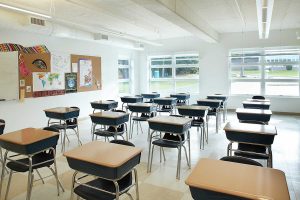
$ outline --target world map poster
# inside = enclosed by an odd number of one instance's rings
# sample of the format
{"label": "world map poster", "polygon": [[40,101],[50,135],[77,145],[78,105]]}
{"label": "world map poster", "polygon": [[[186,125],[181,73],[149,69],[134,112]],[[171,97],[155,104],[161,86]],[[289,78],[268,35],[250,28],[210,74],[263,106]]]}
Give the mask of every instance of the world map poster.
{"label": "world map poster", "polygon": [[64,90],[65,88],[65,78],[64,73],[59,73],[41,72],[34,72],[32,73],[33,79],[33,91],[43,91],[60,90]]}

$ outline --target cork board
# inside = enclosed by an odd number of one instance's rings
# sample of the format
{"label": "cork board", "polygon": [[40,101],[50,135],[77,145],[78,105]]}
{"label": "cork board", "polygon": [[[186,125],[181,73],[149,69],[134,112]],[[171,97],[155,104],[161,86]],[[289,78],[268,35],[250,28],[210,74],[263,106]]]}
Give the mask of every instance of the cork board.
{"label": "cork board", "polygon": [[[88,91],[101,90],[102,86],[101,79],[101,57],[91,56],[77,55],[71,54],[71,64],[77,63],[78,68],[77,75],[77,92],[83,92]],[[80,83],[80,73],[84,73],[82,69],[81,71],[80,64],[82,61],[86,61],[91,62],[92,70],[92,76],[91,85],[87,86],[82,86]]]}
{"label": "cork board", "polygon": [[[25,86],[22,86],[20,84],[20,93],[21,95],[21,90],[25,91],[25,98],[32,97],[33,97],[33,88],[32,72],[50,72],[51,70],[50,61],[51,57],[50,53],[43,53],[25,54],[19,53],[19,66],[20,64],[20,57],[23,57],[24,62],[26,69],[25,71],[28,73],[22,73],[21,70],[22,67],[20,67],[19,74],[20,81],[23,80],[24,80],[24,84],[21,84]],[[35,66],[34,61],[36,61],[37,60],[41,60],[45,62],[46,68],[39,68]],[[30,89],[27,87],[31,87],[31,91],[27,90]]]}

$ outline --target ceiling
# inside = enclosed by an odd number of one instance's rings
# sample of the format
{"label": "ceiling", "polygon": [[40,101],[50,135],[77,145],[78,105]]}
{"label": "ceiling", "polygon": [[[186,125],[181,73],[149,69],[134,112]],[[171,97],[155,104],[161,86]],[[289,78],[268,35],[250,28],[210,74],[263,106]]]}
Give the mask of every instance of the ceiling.
{"label": "ceiling", "polygon": [[[45,14],[51,15],[54,22],[75,26],[90,32],[95,33],[106,31],[107,32],[121,33],[147,40],[157,40],[195,35],[198,30],[218,41],[217,35],[223,33],[249,31],[257,31],[256,0],[37,0],[0,0],[3,3],[21,8]],[[278,29],[283,29],[300,28],[300,0],[274,0],[274,4],[273,15],[271,23],[271,30]]]}

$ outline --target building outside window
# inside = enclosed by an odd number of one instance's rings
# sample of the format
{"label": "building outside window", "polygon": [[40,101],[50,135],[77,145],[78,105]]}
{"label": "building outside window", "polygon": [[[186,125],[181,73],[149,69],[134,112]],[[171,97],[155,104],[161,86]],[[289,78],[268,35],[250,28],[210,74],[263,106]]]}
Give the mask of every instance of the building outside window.
{"label": "building outside window", "polygon": [[168,93],[177,92],[199,93],[199,56],[196,54],[184,54],[180,55],[178,54],[176,55],[171,55],[153,56],[149,57],[150,69],[150,84],[149,88],[150,92]]}
{"label": "building outside window", "polygon": [[131,69],[130,60],[128,59],[118,59],[118,77],[119,93],[131,94]]}
{"label": "building outside window", "polygon": [[282,47],[278,48],[248,49],[241,49],[231,50],[229,54],[230,79],[231,83],[231,94],[236,95],[246,94],[253,95],[262,95],[299,96],[299,67],[300,61],[299,56],[300,48],[288,47]]}

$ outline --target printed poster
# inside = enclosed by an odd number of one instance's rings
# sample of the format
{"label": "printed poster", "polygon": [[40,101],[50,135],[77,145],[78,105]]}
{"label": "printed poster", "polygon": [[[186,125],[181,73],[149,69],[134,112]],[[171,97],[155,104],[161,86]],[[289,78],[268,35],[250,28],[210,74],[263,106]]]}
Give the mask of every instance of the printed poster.
{"label": "printed poster", "polygon": [[33,91],[41,91],[60,90],[64,90],[65,88],[65,80],[64,73],[59,73],[41,72],[34,72],[32,73],[33,83]]}
{"label": "printed poster", "polygon": [[70,72],[71,68],[70,60],[70,56],[69,54],[61,53],[51,53],[51,72],[54,73],[66,73]]}
{"label": "printed poster", "polygon": [[65,73],[65,87],[66,93],[70,93],[77,92],[77,73]]}
{"label": "printed poster", "polygon": [[92,61],[88,59],[83,59],[79,60],[79,67],[80,87],[91,87],[92,85]]}

